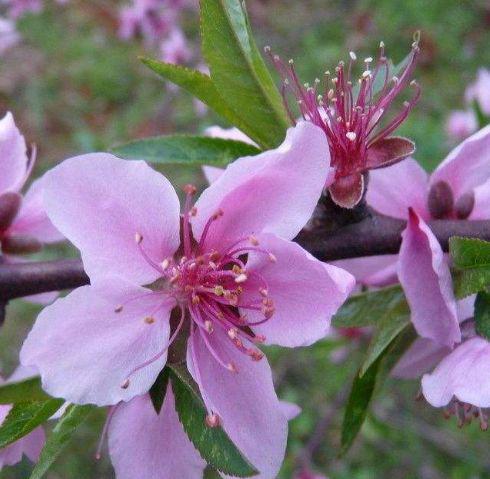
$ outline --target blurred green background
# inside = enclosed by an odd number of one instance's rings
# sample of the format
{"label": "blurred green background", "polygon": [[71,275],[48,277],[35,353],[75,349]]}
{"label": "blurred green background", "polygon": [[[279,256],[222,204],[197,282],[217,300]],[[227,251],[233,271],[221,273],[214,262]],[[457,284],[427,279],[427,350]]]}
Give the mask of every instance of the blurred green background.
{"label": "blurred green background", "polygon": [[[73,0],[63,7],[50,3],[42,13],[25,15],[17,24],[23,40],[0,59],[0,114],[10,109],[27,139],[38,146],[37,175],[71,155],[109,148],[115,144],[136,138],[179,131],[199,132],[218,121],[211,114],[198,115],[188,94],[168,88],[138,61],[138,54],[152,55],[139,41],[125,42],[117,37],[117,11],[122,2],[109,1]],[[450,110],[462,108],[465,86],[474,79],[479,66],[490,66],[490,5],[488,1],[438,0],[411,0],[404,2],[389,0],[247,0],[259,46],[269,45],[284,58],[293,57],[302,79],[309,82],[354,49],[360,57],[376,54],[380,39],[385,42],[388,54],[396,63],[407,55],[414,31],[422,30],[422,55],[415,75],[422,87],[422,99],[400,132],[417,142],[417,159],[428,169],[433,169],[453,146],[445,133],[444,124]],[[490,433],[482,433],[476,423],[460,431],[453,422],[445,422],[441,413],[414,399],[419,388],[417,383],[388,381],[382,397],[378,397],[361,436],[347,456],[338,458],[339,432],[345,397],[366,346],[364,339],[331,338],[304,350],[269,350],[280,397],[300,404],[303,414],[291,423],[288,453],[280,478],[289,478],[301,464],[308,463],[316,470],[334,479],[409,478],[432,479],[490,478]],[[93,458],[104,417],[102,410],[83,426],[75,439],[47,477],[51,479],[112,478],[113,474],[107,454],[98,462]],[[0,369],[6,376],[13,370],[20,345],[40,308],[18,300],[10,305],[6,322],[0,333]],[[191,180],[204,185],[198,169],[165,171],[177,185]],[[184,29],[198,52],[198,12],[189,11],[184,18]],[[27,478],[31,468],[28,461],[0,473],[2,479]],[[59,256],[75,253],[67,247],[50,249],[44,255]]]}

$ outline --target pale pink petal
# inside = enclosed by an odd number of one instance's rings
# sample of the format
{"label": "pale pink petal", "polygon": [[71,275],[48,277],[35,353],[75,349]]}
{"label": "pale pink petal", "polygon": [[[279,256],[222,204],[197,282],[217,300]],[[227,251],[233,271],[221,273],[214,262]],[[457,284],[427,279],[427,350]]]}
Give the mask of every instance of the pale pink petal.
{"label": "pale pink petal", "polygon": [[419,378],[424,374],[430,371],[446,356],[451,352],[451,348],[439,344],[429,339],[423,338],[418,338],[406,352],[405,352],[392,371],[392,376],[403,379],[414,379]]}
{"label": "pale pink petal", "polygon": [[467,102],[471,105],[473,101],[477,101],[478,104],[482,111],[486,116],[490,115],[490,97],[489,93],[490,89],[490,71],[485,68],[479,68],[477,76],[476,81],[468,87],[465,93],[465,98]]}
{"label": "pale pink petal", "polygon": [[145,258],[135,240],[137,233],[143,237],[141,245],[151,260],[158,263],[175,252],[179,244],[179,203],[175,191],[166,178],[141,161],[126,161],[105,153],[95,153],[68,159],[45,175],[45,190],[44,199],[47,212],[54,225],[80,250],[85,269],[92,280],[111,274],[122,276],[135,283],[146,284],[156,280],[160,275]]}
{"label": "pale pink petal", "polygon": [[61,241],[65,238],[53,225],[46,214],[43,202],[43,178],[35,181],[28,190],[23,200],[21,208],[13,223],[8,230],[8,234],[15,235],[25,235],[36,239],[43,243],[51,243]]}
{"label": "pale pink petal", "polygon": [[449,268],[440,245],[428,226],[414,211],[410,210],[409,219],[405,230],[402,235],[403,238],[399,256],[398,275],[410,307],[412,323],[420,336],[430,339],[441,345],[452,346],[461,340],[461,335],[458,323],[456,303],[452,287],[452,280]]}
{"label": "pale pink petal", "polygon": [[239,372],[233,373],[219,364],[209,351],[198,333],[188,348],[188,365],[191,373],[198,384],[202,395],[208,407],[221,418],[222,427],[244,455],[256,468],[261,473],[254,478],[267,479],[276,479],[284,457],[287,439],[287,419],[284,415],[273,387],[271,370],[265,357],[257,362],[236,349],[223,331],[216,329],[208,338],[212,346],[224,361],[234,363]]}
{"label": "pale pink petal", "polygon": [[[355,285],[355,278],[349,273],[341,269],[317,260],[297,244],[271,235],[262,235],[258,237],[260,248],[274,255],[276,261],[272,262],[267,254],[250,253],[247,265],[249,280],[243,284],[244,289],[243,300],[239,303],[239,307],[260,298],[259,289],[266,284],[269,298],[274,302],[275,311],[271,318],[259,326],[252,326],[253,331],[266,337],[266,343],[292,347],[309,345],[325,337],[330,329],[331,318],[345,301]],[[253,324],[264,319],[263,314],[259,311],[240,308],[241,314],[246,315],[249,322]]]}
{"label": "pale pink petal", "polygon": [[212,126],[207,128],[204,132],[205,135],[210,137],[241,141],[252,145],[257,146],[250,138],[236,127],[228,128],[228,129],[217,126]]}
{"label": "pale pink petal", "polygon": [[282,412],[287,419],[289,421],[294,419],[299,416],[299,415],[302,411],[302,409],[296,404],[290,402],[284,401],[280,401],[280,407],[282,411]]}
{"label": "pale pink petal", "polygon": [[[102,280],[96,285],[79,288],[42,311],[23,345],[21,356],[22,365],[37,367],[41,376],[44,389],[54,397],[62,397],[73,403],[93,403],[100,406],[125,401],[148,391],[166,362],[166,348],[169,336],[169,317],[173,304],[161,294],[156,294],[147,289],[131,285],[118,277]],[[132,374],[142,364],[158,356],[154,362]],[[129,377],[128,388],[121,387]],[[147,318],[154,318],[150,324]]]}
{"label": "pale pink petal", "polygon": [[379,212],[388,216],[405,219],[407,216],[408,208],[411,207],[426,221],[430,218],[427,205],[428,185],[428,175],[418,162],[412,158],[408,158],[392,166],[378,170],[373,170],[370,172],[366,199],[369,205]]}
{"label": "pale pink petal", "polygon": [[[45,434],[42,427],[38,427],[27,435],[3,449],[0,449],[0,471],[3,466],[11,466],[19,463],[22,459],[23,455],[26,455],[32,462],[36,462],[39,458],[40,453],[45,443]],[[0,425],[3,421],[1,411],[0,413]],[[3,408],[1,405],[0,410]]]}
{"label": "pale pink petal", "polygon": [[202,479],[206,465],[187,437],[179,421],[174,404],[174,398],[170,385],[165,396],[164,404],[158,416],[148,394],[135,398],[129,402],[117,406],[109,426],[108,435],[110,456],[115,469],[117,479]]}
{"label": "pale pink petal", "polygon": [[455,111],[451,112],[446,123],[446,132],[450,137],[458,140],[462,140],[466,138],[476,131],[478,127],[477,119],[474,112],[471,109],[466,111]]}
{"label": "pale pink petal", "polygon": [[441,181],[446,181],[451,187],[456,199],[465,193],[470,192],[477,186],[486,182],[490,177],[490,125],[480,130],[464,141],[452,151],[433,173],[431,177],[431,185]]}
{"label": "pale pink petal", "polygon": [[224,247],[240,238],[264,232],[274,233],[287,239],[293,239],[310,218],[321,194],[329,168],[329,158],[327,140],[321,129],[310,123],[303,122],[289,129],[285,140],[279,148],[251,157],[244,157],[230,164],[220,178],[204,191],[196,203],[197,215],[193,220],[193,228],[196,238],[200,238],[210,217],[220,208],[225,214],[213,223],[206,238],[205,247],[210,248],[217,247],[222,251]]}
{"label": "pale pink petal", "polygon": [[367,286],[380,287],[390,285],[398,282],[397,275],[397,265],[398,255],[382,255],[380,256],[374,256],[339,260],[332,262],[332,264],[349,272],[355,276],[357,282]]}
{"label": "pale pink petal", "polygon": [[422,379],[422,392],[429,403],[435,407],[442,407],[449,403],[453,396],[463,402],[482,408],[490,407],[490,382],[488,372],[490,368],[490,343],[481,337],[475,337],[463,343],[442,360],[441,362],[431,374],[426,374]]}
{"label": "pale pink petal", "polygon": [[220,178],[224,171],[224,170],[225,169],[206,165],[202,167],[203,173],[209,185],[210,184],[214,183],[218,178]]}
{"label": "pale pink petal", "polygon": [[490,218],[490,179],[489,179],[473,189],[474,199],[474,206],[469,219],[474,220],[485,220]]}
{"label": "pale pink petal", "polygon": [[24,138],[15,124],[12,114],[9,111],[0,121],[0,194],[6,191],[18,191],[22,186],[26,178],[28,161],[26,144]]}

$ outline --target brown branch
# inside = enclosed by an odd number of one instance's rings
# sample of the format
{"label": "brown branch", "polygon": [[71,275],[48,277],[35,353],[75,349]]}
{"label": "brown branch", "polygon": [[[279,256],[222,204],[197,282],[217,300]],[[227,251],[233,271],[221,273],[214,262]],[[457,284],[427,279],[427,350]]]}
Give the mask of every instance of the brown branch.
{"label": "brown branch", "polygon": [[[405,227],[405,221],[368,212],[369,214],[361,216],[358,222],[341,226],[334,230],[326,231],[324,227],[319,226],[302,232],[295,240],[321,261],[398,253],[401,242],[400,234]],[[56,261],[29,263],[0,263],[0,305],[12,299],[35,294],[73,288],[90,283],[80,260],[60,260]],[[480,221],[433,220],[428,223],[446,252],[448,248],[448,241],[451,236],[458,236],[478,238],[490,241],[490,220]]]}

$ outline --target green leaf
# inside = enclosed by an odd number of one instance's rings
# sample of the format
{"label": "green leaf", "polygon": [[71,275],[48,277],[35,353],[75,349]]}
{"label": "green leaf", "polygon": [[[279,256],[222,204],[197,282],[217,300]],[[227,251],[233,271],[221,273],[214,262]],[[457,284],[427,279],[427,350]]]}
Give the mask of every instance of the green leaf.
{"label": "green leaf", "polygon": [[490,242],[472,238],[452,237],[449,242],[449,247],[455,270],[453,275],[456,297],[462,298],[486,289],[490,283]]}
{"label": "green leaf", "polygon": [[395,308],[404,297],[403,291],[399,285],[398,285],[374,291],[359,294],[351,297],[342,307],[333,319],[333,326],[343,328],[360,327],[376,325],[380,322],[380,318],[384,317],[385,311]]}
{"label": "green leaf", "polygon": [[150,390],[150,397],[155,410],[159,415],[163,405],[167,389],[169,378],[170,369],[166,366],[160,373]]}
{"label": "green leaf", "polygon": [[52,398],[48,394],[44,392],[41,386],[41,381],[39,377],[31,378],[16,382],[6,383],[0,386],[0,404],[11,404],[19,402],[32,401],[44,401]]}
{"label": "green leaf", "polygon": [[40,457],[29,479],[38,479],[42,478],[62,452],[65,447],[72,437],[74,433],[79,426],[96,407],[92,405],[70,405],[65,412],[54,428],[42,450]]}
{"label": "green leaf", "polygon": [[393,298],[389,303],[381,314],[377,322],[375,332],[372,338],[366,354],[366,358],[361,368],[360,375],[364,375],[368,369],[385,350],[390,344],[410,322],[410,312],[409,307],[401,290],[396,296],[398,299]]}
{"label": "green leaf", "polygon": [[490,293],[486,292],[479,292],[476,297],[475,304],[474,312],[475,328],[478,335],[490,341]]}
{"label": "green leaf", "polygon": [[379,390],[382,385],[396,363],[413,342],[417,336],[412,326],[410,325],[405,327],[402,331],[366,370],[363,376],[359,374],[355,377],[348,400],[344,415],[341,434],[341,455],[345,454],[350,448],[359,433],[367,415],[369,407],[373,398],[375,392]]}
{"label": "green leaf", "polygon": [[256,147],[243,142],[218,138],[180,135],[154,137],[135,141],[114,147],[112,151],[117,155],[123,158],[133,160],[143,160],[160,164],[208,165],[223,167],[239,157],[254,155],[260,152]]}
{"label": "green leaf", "polygon": [[184,89],[203,102],[216,113],[247,134],[249,133],[247,127],[236,113],[228,106],[209,76],[192,69],[147,58],[140,58],[143,63],[160,76]]}
{"label": "green leaf", "polygon": [[276,147],[284,138],[286,130],[289,125],[285,109],[280,95],[254,41],[244,5],[240,0],[200,0],[201,12],[202,51],[211,71],[211,77],[219,93],[246,125],[244,132],[264,148]]}
{"label": "green leaf", "polygon": [[0,449],[3,448],[28,434],[51,417],[63,404],[65,400],[59,399],[50,399],[45,401],[35,401],[21,402],[14,404],[9,413],[0,427]]}
{"label": "green leaf", "polygon": [[206,462],[211,466],[228,475],[239,477],[250,477],[259,473],[240,452],[221,427],[211,428],[205,425],[206,410],[198,391],[197,386],[187,371],[183,366],[173,364],[169,366],[173,369],[170,375],[177,413],[187,435]]}

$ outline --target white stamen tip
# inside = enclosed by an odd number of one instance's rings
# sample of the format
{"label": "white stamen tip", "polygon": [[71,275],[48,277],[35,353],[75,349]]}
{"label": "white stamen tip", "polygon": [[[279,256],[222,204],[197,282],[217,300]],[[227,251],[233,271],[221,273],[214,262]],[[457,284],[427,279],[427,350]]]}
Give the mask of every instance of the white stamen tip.
{"label": "white stamen tip", "polygon": [[259,245],[259,241],[258,240],[255,236],[251,235],[250,237],[249,235],[249,241],[253,246],[257,246]]}
{"label": "white stamen tip", "polygon": [[275,255],[271,253],[269,253],[269,260],[274,263],[278,262],[277,261],[277,259]]}
{"label": "white stamen tip", "polygon": [[374,60],[373,59],[372,57],[368,57],[364,59],[364,62],[366,63],[370,63]]}
{"label": "white stamen tip", "polygon": [[289,59],[288,62],[291,66],[292,65],[294,64],[294,60],[293,59]]}
{"label": "white stamen tip", "polygon": [[213,413],[206,416],[205,421],[207,426],[213,428],[218,427],[220,424],[220,419],[218,415]]}
{"label": "white stamen tip", "polygon": [[350,58],[354,61],[357,59],[357,54],[356,56],[355,52],[351,51],[349,53]]}
{"label": "white stamen tip", "polygon": [[242,283],[246,281],[247,281],[248,278],[246,274],[242,273],[235,278],[235,283]]}
{"label": "white stamen tip", "polygon": [[164,259],[161,264],[162,270],[164,271],[169,267],[170,263],[171,262],[167,259]]}
{"label": "white stamen tip", "polygon": [[271,49],[271,47],[267,45],[267,46],[264,47],[264,51],[267,53],[270,53]]}
{"label": "white stamen tip", "polygon": [[371,76],[371,71],[369,70],[367,70],[363,72],[362,76],[364,79],[367,78]]}
{"label": "white stamen tip", "polygon": [[357,136],[355,132],[350,131],[346,133],[346,135],[347,139],[348,139],[353,142],[354,141],[355,141]]}
{"label": "white stamen tip", "polygon": [[139,244],[143,241],[143,236],[139,233],[135,233],[135,241],[138,245]]}
{"label": "white stamen tip", "polygon": [[382,48],[386,47],[385,46],[385,43],[382,41],[380,41],[379,47]]}

